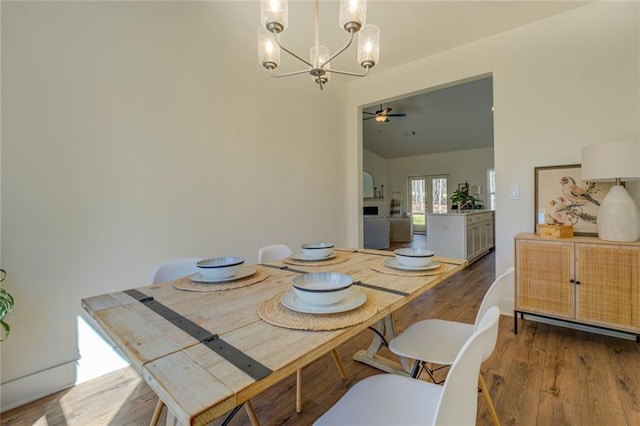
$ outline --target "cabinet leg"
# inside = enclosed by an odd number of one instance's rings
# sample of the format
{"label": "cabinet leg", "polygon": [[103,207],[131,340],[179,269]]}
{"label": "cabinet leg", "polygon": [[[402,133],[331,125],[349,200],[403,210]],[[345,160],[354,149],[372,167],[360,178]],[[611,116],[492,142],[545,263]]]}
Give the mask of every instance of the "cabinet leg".
{"label": "cabinet leg", "polygon": [[518,335],[518,322],[517,311],[514,311],[514,334]]}

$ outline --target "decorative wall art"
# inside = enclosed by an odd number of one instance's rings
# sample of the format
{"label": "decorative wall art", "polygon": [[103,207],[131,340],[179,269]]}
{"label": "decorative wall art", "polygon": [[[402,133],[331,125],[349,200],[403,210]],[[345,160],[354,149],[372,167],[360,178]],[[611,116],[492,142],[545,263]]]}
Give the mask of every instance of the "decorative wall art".
{"label": "decorative wall art", "polygon": [[599,206],[613,183],[588,183],[581,180],[581,164],[540,167],[535,167],[535,232],[538,224],[552,224],[573,225],[574,235],[597,236],[596,224]]}

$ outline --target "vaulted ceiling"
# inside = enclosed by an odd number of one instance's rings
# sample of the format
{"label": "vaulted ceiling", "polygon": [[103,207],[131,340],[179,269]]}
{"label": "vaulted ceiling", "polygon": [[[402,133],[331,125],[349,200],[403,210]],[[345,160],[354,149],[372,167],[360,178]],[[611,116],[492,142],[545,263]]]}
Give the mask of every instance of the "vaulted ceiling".
{"label": "vaulted ceiling", "polygon": [[385,108],[391,108],[390,114],[405,113],[404,117],[388,117],[389,122],[380,122],[370,118],[372,114],[363,114],[363,147],[385,159],[489,147],[493,146],[493,91],[492,77],[486,77],[481,79],[464,83],[385,103],[363,110],[372,113]]}

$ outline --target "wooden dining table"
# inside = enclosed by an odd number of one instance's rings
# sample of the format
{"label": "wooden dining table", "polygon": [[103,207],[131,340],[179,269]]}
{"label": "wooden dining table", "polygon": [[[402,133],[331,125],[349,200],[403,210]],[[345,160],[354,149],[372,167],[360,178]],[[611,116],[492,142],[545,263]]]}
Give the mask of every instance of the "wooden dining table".
{"label": "wooden dining table", "polygon": [[[382,357],[378,352],[383,343],[394,336],[392,313],[467,266],[466,260],[435,258],[439,266],[427,276],[389,269],[382,263],[392,261],[394,252],[375,250],[345,248],[334,250],[333,262],[307,262],[289,259],[261,265],[248,265],[257,272],[244,280],[255,280],[243,286],[191,283],[188,277],[171,282],[134,288],[82,299],[82,306],[114,342],[132,365],[168,407],[167,424],[203,425],[231,411],[368,328],[375,328],[370,346],[353,355],[355,359],[386,371],[408,372],[408,363]],[[345,314],[299,313],[282,306],[282,297],[292,289],[292,278],[303,273],[321,271],[337,272],[351,275],[355,288],[366,295],[366,302],[356,310]]]}

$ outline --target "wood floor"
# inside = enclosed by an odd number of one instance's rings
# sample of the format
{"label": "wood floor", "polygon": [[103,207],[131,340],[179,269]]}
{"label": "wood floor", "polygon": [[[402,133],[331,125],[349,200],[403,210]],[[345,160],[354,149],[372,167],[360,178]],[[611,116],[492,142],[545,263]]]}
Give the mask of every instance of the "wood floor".
{"label": "wood floor", "polygon": [[[604,336],[530,321],[520,321],[519,334],[513,335],[513,317],[502,315],[497,346],[492,356],[483,365],[482,370],[502,425],[640,425],[640,346],[633,341]],[[0,415],[2,425],[148,425],[156,400],[153,393],[131,368],[125,368]],[[368,331],[337,349],[349,375],[347,380],[341,380],[329,353],[304,369],[304,411],[300,415],[295,413],[295,376],[290,377],[252,400],[255,409],[263,425],[309,425],[357,381],[379,372],[371,367],[352,361],[351,355],[368,344],[371,336]],[[491,253],[399,311],[395,317],[398,332],[416,320],[435,317],[472,323],[484,293],[494,278],[494,253]],[[477,425],[491,425],[483,399],[479,396]],[[242,409],[229,425],[249,425],[246,414]],[[218,420],[212,424],[219,425],[223,420]]]}

